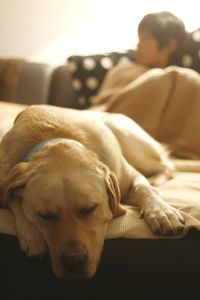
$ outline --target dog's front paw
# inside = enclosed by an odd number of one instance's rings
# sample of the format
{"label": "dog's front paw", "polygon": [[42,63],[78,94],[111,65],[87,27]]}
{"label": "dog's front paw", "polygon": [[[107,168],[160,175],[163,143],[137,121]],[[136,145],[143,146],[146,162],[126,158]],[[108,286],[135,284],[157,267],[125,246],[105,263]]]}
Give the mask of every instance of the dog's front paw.
{"label": "dog's front paw", "polygon": [[47,246],[41,234],[34,225],[27,220],[26,219],[25,224],[24,224],[17,228],[19,243],[20,241],[20,247],[22,251],[23,252],[28,256],[41,256],[48,252],[47,247]]}
{"label": "dog's front paw", "polygon": [[144,216],[148,224],[153,232],[157,234],[166,235],[175,235],[182,232],[184,228],[184,223],[185,223],[184,219],[178,210],[164,202],[164,201],[160,199],[161,200],[157,201],[148,207],[144,212]]}

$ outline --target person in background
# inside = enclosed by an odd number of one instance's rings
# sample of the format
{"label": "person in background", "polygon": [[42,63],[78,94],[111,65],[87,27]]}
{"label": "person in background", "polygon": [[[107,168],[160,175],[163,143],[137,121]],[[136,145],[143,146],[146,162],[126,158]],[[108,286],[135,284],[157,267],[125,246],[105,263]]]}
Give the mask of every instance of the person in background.
{"label": "person in background", "polygon": [[138,28],[138,33],[139,41],[137,46],[136,55],[136,61],[137,63],[151,67],[158,67],[163,68],[167,66],[172,64],[173,58],[182,46],[184,40],[186,35],[185,27],[183,21],[178,18],[170,12],[164,11],[165,12],[147,14],[140,22]]}
{"label": "person in background", "polygon": [[110,70],[107,73],[97,94],[93,99],[93,105],[89,108],[94,109],[98,109],[98,106],[104,105],[113,95],[122,94],[124,90],[134,80],[147,71],[152,68],[164,68],[173,64],[174,59],[181,48],[184,40],[187,35],[183,21],[178,18],[170,12],[166,11],[156,13],[152,13],[145,15],[138,25],[138,39],[139,39],[135,55],[135,61],[133,62],[119,63]]}

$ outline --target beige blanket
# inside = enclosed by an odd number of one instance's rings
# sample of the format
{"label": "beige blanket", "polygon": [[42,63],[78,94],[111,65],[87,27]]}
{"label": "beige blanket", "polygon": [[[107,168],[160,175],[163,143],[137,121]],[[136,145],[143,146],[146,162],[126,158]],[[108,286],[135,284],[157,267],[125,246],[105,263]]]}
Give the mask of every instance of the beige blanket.
{"label": "beige blanket", "polygon": [[[133,119],[137,122],[148,132],[155,138],[164,143],[169,144],[174,154],[186,158],[200,158],[200,140],[199,136],[200,130],[200,74],[192,70],[173,66],[162,69],[154,69],[148,70],[132,64],[127,64],[127,66],[118,67],[115,71],[110,73],[103,84],[99,93],[95,99],[95,103],[91,109],[111,112],[122,113]],[[120,78],[126,77],[126,85],[120,84]],[[137,78],[137,73],[142,75]],[[131,76],[131,68],[133,72]]]}
{"label": "beige blanket", "polygon": [[163,198],[170,204],[175,207],[180,209],[181,212],[185,219],[185,227],[183,232],[178,235],[173,237],[156,235],[157,234],[152,233],[150,229],[142,217],[141,219],[137,208],[127,207],[127,213],[123,216],[119,218],[113,219],[108,228],[107,235],[107,239],[116,238],[125,238],[132,239],[130,238],[141,239],[149,239],[172,238],[180,238],[186,235],[186,234],[191,228],[195,228],[200,231],[200,174],[194,173],[177,173],[175,178],[159,188],[159,190]]}

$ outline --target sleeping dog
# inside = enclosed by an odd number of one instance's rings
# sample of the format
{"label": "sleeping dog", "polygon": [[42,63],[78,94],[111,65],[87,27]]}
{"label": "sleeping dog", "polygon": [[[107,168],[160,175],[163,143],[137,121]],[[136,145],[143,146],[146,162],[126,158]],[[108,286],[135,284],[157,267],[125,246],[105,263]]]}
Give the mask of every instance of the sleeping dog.
{"label": "sleeping dog", "polygon": [[145,176],[152,176],[156,174],[164,174],[168,179],[174,171],[174,166],[163,147],[134,122],[124,115],[89,111],[81,111],[44,105],[37,105],[29,107],[19,114],[13,126],[3,139],[0,145],[0,187],[1,205],[10,209],[15,217],[18,236],[21,248],[28,256],[43,255],[48,249],[54,272],[59,278],[72,277],[78,277],[91,278],[95,273],[99,262],[108,224],[111,219],[122,215],[126,212],[121,203],[137,206],[153,232],[163,235],[177,234],[184,226],[184,220],[180,212],[163,201],[155,187],[151,185]]}

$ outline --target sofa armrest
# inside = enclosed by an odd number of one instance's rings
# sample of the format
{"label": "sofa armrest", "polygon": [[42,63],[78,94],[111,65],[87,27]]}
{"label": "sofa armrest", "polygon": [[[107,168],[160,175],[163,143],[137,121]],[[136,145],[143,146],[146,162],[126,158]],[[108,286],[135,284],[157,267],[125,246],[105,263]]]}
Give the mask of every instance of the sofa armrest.
{"label": "sofa armrest", "polygon": [[48,103],[49,93],[51,81],[51,77],[53,68],[51,66],[44,64],[28,62],[25,62],[22,67],[20,75],[17,89],[16,94],[16,102],[24,104],[41,104]]}
{"label": "sofa armrest", "polygon": [[65,107],[76,108],[77,99],[77,95],[73,89],[72,84],[72,78],[67,65],[61,65],[54,69],[51,82],[51,87],[50,91],[49,104],[59,106]]}

